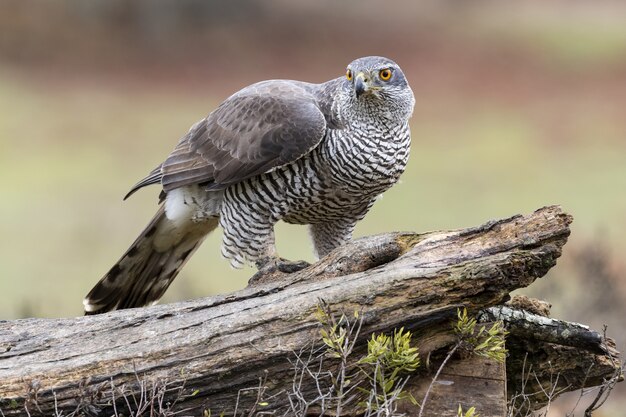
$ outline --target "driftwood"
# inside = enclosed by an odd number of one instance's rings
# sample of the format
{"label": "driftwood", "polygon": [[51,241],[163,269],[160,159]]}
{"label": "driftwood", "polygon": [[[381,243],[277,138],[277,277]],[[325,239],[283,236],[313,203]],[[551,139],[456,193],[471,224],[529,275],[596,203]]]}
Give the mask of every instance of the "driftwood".
{"label": "driftwood", "polygon": [[[260,407],[267,412],[279,412],[287,406],[285,398],[277,395],[291,390],[293,369],[288,360],[311,344],[320,344],[319,325],[315,312],[322,301],[331,312],[360,312],[362,326],[356,349],[363,349],[371,332],[388,332],[401,326],[413,331],[423,358],[440,356],[453,341],[449,323],[456,317],[458,308],[466,307],[471,313],[504,303],[512,290],[527,286],[554,266],[568,237],[571,218],[558,207],[546,207],[526,216],[517,216],[469,229],[421,234],[393,233],[363,238],[340,248],[307,269],[285,276],[257,277],[254,284],[236,293],[186,302],[113,312],[104,315],[61,319],[28,319],[0,322],[0,410],[6,416],[23,414],[26,408],[33,415],[77,414],[94,415],[112,415],[134,404],[129,398],[151,389],[173,411],[187,410],[178,415],[201,415],[211,409],[212,415],[232,415],[236,407],[240,416]],[[550,334],[536,343],[578,347],[567,337]],[[536,347],[529,337],[511,360],[520,360],[523,351],[533,352]],[[589,344],[589,351],[599,357],[610,355],[595,342]],[[258,390],[249,390],[261,384],[267,398],[259,405]],[[316,386],[300,386],[303,395],[314,393]],[[599,381],[586,380],[588,386]]]}

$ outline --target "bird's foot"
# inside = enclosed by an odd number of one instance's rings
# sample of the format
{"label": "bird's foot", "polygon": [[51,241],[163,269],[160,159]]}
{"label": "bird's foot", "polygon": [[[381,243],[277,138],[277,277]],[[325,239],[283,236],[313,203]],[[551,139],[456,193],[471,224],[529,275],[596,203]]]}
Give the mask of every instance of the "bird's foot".
{"label": "bird's foot", "polygon": [[265,282],[272,281],[286,274],[297,272],[310,266],[310,263],[302,260],[298,261],[290,261],[283,258],[274,257],[276,258],[266,258],[256,263],[258,270],[258,272],[251,277],[248,282],[249,285]]}
{"label": "bird's foot", "polygon": [[290,261],[282,258],[278,258],[276,265],[277,270],[284,273],[292,273],[297,272],[310,266],[310,263],[303,260],[294,261]]}

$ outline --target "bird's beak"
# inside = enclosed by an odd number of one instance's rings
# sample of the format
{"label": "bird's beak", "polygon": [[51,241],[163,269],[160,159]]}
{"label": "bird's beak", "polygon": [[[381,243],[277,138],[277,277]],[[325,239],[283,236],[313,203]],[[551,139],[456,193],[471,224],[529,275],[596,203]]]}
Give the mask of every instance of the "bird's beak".
{"label": "bird's beak", "polygon": [[356,75],[355,80],[354,87],[357,98],[361,96],[363,94],[369,91],[370,88],[369,83],[369,78],[362,72],[360,72]]}

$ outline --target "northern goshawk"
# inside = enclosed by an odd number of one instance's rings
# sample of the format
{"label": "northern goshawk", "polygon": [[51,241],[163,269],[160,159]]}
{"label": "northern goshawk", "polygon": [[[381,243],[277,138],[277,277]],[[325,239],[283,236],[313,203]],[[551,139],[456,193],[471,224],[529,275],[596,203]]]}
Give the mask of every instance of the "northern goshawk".
{"label": "northern goshawk", "polygon": [[350,239],[356,223],[364,217],[378,196],[397,182],[407,163],[410,147],[409,119],[415,106],[413,93],[400,67],[390,59],[372,56],[358,59],[349,64],[345,75],[321,84],[287,80],[268,80],[245,87],[228,98],[204,119],[192,126],[165,161],[132,188],[126,197],[146,185],[162,184],[161,207],[146,228],[122,257],[85,297],[84,306],[86,314],[95,314],[117,309],[144,306],[158,301],[186,262],[208,234],[220,225],[224,231],[222,254],[236,267],[252,262],[261,270],[272,268],[287,272],[303,267],[303,263],[291,263],[278,257],[275,250],[273,225],[280,220],[296,224],[308,224],[317,257],[321,257]]}

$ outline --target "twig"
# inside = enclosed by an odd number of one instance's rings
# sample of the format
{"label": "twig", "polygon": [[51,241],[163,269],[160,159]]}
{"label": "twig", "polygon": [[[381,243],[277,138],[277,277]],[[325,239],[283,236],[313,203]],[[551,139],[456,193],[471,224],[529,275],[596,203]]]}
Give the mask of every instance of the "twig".
{"label": "twig", "polygon": [[435,382],[438,378],[441,372],[449,360],[460,346],[462,344],[459,342],[457,342],[450,351],[438,369],[434,377],[431,381],[426,392],[422,402],[420,405],[420,411],[418,417],[422,417],[425,406],[430,394],[432,388]]}
{"label": "twig", "polygon": [[604,385],[601,385],[596,396],[590,405],[585,409],[584,416],[587,417],[592,417],[592,412],[598,409],[605,403],[609,396],[615,385],[620,379],[622,375],[624,366],[623,364],[622,366],[615,369],[615,372],[611,378],[605,381]]}

